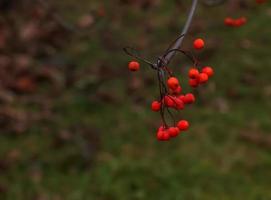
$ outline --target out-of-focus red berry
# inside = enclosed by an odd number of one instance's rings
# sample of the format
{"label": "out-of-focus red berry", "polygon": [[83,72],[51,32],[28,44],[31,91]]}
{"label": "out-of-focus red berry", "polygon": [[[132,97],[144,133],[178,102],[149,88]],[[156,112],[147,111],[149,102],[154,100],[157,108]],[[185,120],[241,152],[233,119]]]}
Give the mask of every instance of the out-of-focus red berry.
{"label": "out-of-focus red berry", "polygon": [[167,131],[163,131],[163,139],[164,141],[168,141],[170,139],[170,135],[168,129]]}
{"label": "out-of-focus red berry", "polygon": [[140,64],[139,63],[135,61],[131,61],[128,65],[129,70],[132,71],[138,71],[140,67]]}
{"label": "out-of-focus red berry", "polygon": [[184,103],[187,104],[191,104],[195,102],[195,96],[191,93],[189,93],[185,95],[184,98]]}
{"label": "out-of-focus red berry", "polygon": [[214,71],[212,67],[208,66],[207,66],[203,68],[202,71],[204,73],[208,75],[208,77],[212,77],[214,75]]}
{"label": "out-of-focus red berry", "polygon": [[168,87],[173,90],[177,89],[179,85],[179,82],[177,78],[175,77],[170,77],[167,82]]}
{"label": "out-of-focus red berry", "polygon": [[191,68],[189,71],[189,75],[188,73],[189,77],[189,78],[194,79],[196,79],[197,78],[199,74],[199,70],[195,68]]}
{"label": "out-of-focus red berry", "polygon": [[175,97],[171,96],[168,95],[164,97],[164,102],[167,107],[174,107],[175,105],[174,98]]}
{"label": "out-of-focus red berry", "polygon": [[200,73],[199,77],[198,78],[198,82],[201,84],[203,84],[207,82],[208,80],[208,75],[205,73]]}
{"label": "out-of-focus red berry", "polygon": [[175,108],[178,110],[183,110],[184,108],[184,102],[180,99],[176,97],[174,99],[175,104]]}
{"label": "out-of-focus red berry", "polygon": [[196,79],[190,79],[189,81],[189,85],[194,88],[195,88],[199,85],[198,78]]}
{"label": "out-of-focus red berry", "polygon": [[204,48],[205,43],[203,39],[199,38],[195,40],[194,41],[194,47],[195,49],[200,50],[200,49]]}
{"label": "out-of-focus red berry", "polygon": [[174,90],[170,89],[170,93],[176,95],[181,93],[182,91],[182,89],[180,85],[175,89]]}
{"label": "out-of-focus red berry", "polygon": [[156,112],[160,111],[161,105],[161,103],[157,101],[153,101],[151,105],[151,109],[155,112]]}
{"label": "out-of-focus red berry", "polygon": [[179,128],[175,127],[170,127],[168,130],[170,136],[172,137],[176,137],[180,132]]}
{"label": "out-of-focus red berry", "polygon": [[189,127],[189,122],[186,120],[182,120],[178,122],[177,127],[178,127],[180,131],[184,131],[188,129]]}
{"label": "out-of-focus red berry", "polygon": [[234,24],[234,19],[230,18],[232,17],[228,17],[224,19],[224,24],[227,26],[233,26]]}

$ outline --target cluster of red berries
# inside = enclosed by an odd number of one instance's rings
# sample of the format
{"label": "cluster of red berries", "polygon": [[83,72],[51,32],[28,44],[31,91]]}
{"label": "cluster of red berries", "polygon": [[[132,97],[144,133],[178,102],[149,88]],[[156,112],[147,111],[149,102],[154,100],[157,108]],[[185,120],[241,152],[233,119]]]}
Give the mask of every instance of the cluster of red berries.
{"label": "cluster of red berries", "polygon": [[[231,17],[227,17],[224,19],[224,23],[226,26],[233,27],[238,27],[242,26],[247,23],[247,19],[246,17],[242,17],[235,19],[234,19]],[[267,0],[256,0],[254,1],[258,4],[261,4],[267,2]]]}
{"label": "cluster of red berries", "polygon": [[169,127],[167,128],[163,126],[160,126],[157,132],[157,139],[160,141],[167,141],[171,138],[177,137],[182,131],[186,131],[189,127],[189,122],[185,120],[182,120],[178,122],[176,127]]}
{"label": "cluster of red berries", "polygon": [[163,106],[177,110],[183,110],[186,104],[191,104],[195,102],[195,97],[192,93],[182,94],[181,95],[182,89],[177,78],[175,77],[170,77],[167,81],[167,85],[169,89],[169,94],[165,95],[162,99],[161,101],[153,101],[151,105],[151,109],[155,112],[159,112]]}
{"label": "cluster of red berries", "polygon": [[239,27],[244,25],[245,23],[246,25],[247,19],[246,17],[242,17],[235,19],[234,19],[230,17],[226,17],[228,18],[225,18],[224,22],[226,26],[235,27]]}
{"label": "cluster of red berries", "polygon": [[[182,93],[182,87],[178,78],[170,74],[164,84],[165,89],[166,87],[166,92],[161,94],[160,100],[156,100],[152,102],[151,107],[152,111],[161,113],[163,120],[163,125],[161,125],[157,132],[157,139],[160,141],[166,141],[170,139],[179,135],[182,131],[186,131],[189,127],[189,122],[186,120],[180,120],[178,123],[171,126],[166,125],[164,118],[164,109],[169,110],[173,109],[179,111],[184,109],[186,105],[193,104],[196,100],[194,94],[190,93],[185,93],[187,94]],[[194,88],[198,86],[207,82],[209,78],[213,76],[214,72],[211,66],[206,66],[200,70],[196,68],[197,62],[194,63],[195,67],[190,68],[188,75],[189,79],[189,85]],[[194,40],[193,46],[195,50],[199,50],[203,49],[205,44],[204,40],[200,38]],[[131,61],[128,65],[129,71],[138,71],[140,68],[140,64],[136,61]],[[159,69],[162,70],[166,67]]]}
{"label": "cluster of red berries", "polygon": [[198,87],[200,85],[207,83],[210,77],[212,77],[214,73],[213,68],[209,66],[204,66],[200,72],[197,68],[194,68],[194,67],[189,70],[189,85],[194,88]]}

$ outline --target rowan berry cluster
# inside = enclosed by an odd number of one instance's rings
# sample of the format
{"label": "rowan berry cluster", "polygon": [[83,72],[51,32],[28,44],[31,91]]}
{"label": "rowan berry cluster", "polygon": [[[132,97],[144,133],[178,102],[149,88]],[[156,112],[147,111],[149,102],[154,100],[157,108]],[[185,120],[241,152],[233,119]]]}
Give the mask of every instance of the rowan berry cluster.
{"label": "rowan berry cluster", "polygon": [[[231,17],[227,17],[224,19],[224,23],[226,26],[233,27],[240,27],[247,23],[247,18],[243,16],[244,17],[240,17],[235,19]],[[267,0],[256,0],[254,1],[258,4],[262,4],[267,2]]]}
{"label": "rowan berry cluster", "polygon": [[[158,100],[154,100],[151,104],[151,109],[155,112],[160,112],[162,120],[162,125],[158,129],[156,137],[160,141],[167,141],[177,136],[181,133],[187,130],[190,126],[188,120],[182,119],[176,122],[171,111],[180,111],[190,104],[193,104],[196,100],[194,93],[183,93],[182,86],[179,79],[175,76],[174,76],[172,71],[169,67],[164,65],[166,56],[171,52],[179,52],[185,55],[193,61],[193,67],[191,67],[188,73],[189,80],[189,84],[192,88],[196,88],[200,85],[205,84],[214,73],[213,68],[209,66],[204,66],[199,69],[200,63],[191,53],[177,49],[175,49],[165,53],[165,55],[158,59],[158,64],[151,66],[156,70],[158,74],[158,79],[160,91],[160,97]],[[200,50],[204,48],[205,43],[203,39],[199,38],[194,41],[193,46],[195,50]],[[134,72],[140,70],[140,64],[136,61],[131,61],[128,65],[129,70]],[[174,122],[170,125],[168,124],[165,115],[166,111],[172,118]]]}
{"label": "rowan berry cluster", "polygon": [[239,27],[245,24],[246,24],[247,20],[247,18],[245,17],[241,17],[236,19],[230,18],[232,17],[228,17],[226,18],[225,18],[224,22],[226,26],[235,27]]}

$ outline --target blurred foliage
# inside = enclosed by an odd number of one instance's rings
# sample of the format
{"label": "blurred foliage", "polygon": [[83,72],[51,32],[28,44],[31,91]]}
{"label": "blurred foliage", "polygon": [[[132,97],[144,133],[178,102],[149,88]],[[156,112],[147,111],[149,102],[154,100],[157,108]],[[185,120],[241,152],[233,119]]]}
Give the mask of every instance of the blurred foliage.
{"label": "blurred foliage", "polygon": [[[271,102],[271,61],[270,57],[271,29],[268,25],[271,17],[270,3],[258,6],[252,1],[233,1],[214,7],[200,5],[189,34],[186,38],[183,48],[191,51],[191,43],[196,36],[204,37],[207,42],[207,49],[199,54],[202,62],[214,66],[216,75],[209,85],[198,91],[199,97],[196,105],[184,111],[184,115],[193,123],[191,130],[174,141],[166,143],[158,143],[155,138],[155,128],[159,123],[159,117],[150,111],[149,104],[158,94],[155,76],[151,69],[142,67],[140,73],[130,74],[125,66],[129,59],[122,51],[122,47],[129,45],[136,47],[146,58],[155,59],[179,33],[189,6],[185,0],[116,0],[108,1],[90,0],[78,0],[41,1],[35,0],[8,1],[0,0],[0,170],[0,199],[15,200],[72,200],[93,199],[97,200],[156,199],[209,199],[271,199],[271,154],[271,122],[270,118]],[[229,15],[235,17],[248,16],[248,24],[242,28],[234,29],[223,26],[223,18]],[[187,82],[185,75],[189,67],[189,62],[178,55],[172,64],[183,83]]]}

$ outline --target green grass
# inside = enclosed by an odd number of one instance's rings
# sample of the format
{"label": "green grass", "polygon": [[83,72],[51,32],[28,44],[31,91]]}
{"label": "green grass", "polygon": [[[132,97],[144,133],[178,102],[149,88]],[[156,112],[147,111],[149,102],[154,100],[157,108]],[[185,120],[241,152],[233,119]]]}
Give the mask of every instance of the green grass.
{"label": "green grass", "polygon": [[[4,186],[5,192],[0,193],[1,199],[14,200],[43,199],[62,200],[128,200],[144,199],[167,200],[193,199],[208,200],[212,199],[231,200],[262,200],[271,199],[271,158],[270,149],[264,148],[240,139],[240,133],[247,132],[269,135],[271,130],[270,112],[271,108],[270,97],[264,92],[271,84],[270,34],[271,36],[269,5],[256,9],[250,9],[243,13],[248,16],[249,21],[247,25],[238,29],[227,28],[223,26],[224,8],[201,8],[195,19],[206,25],[196,35],[205,37],[209,41],[216,40],[213,54],[204,59],[204,63],[213,65],[217,74],[209,85],[203,88],[200,100],[195,105],[182,113],[192,124],[191,130],[172,141],[165,143],[160,143],[155,140],[155,128],[159,123],[159,116],[149,111],[149,104],[157,94],[155,80],[150,82],[146,81],[153,78],[153,72],[145,69],[138,73],[130,75],[124,66],[128,59],[119,48],[127,44],[138,45],[147,56],[151,57],[160,53],[177,34],[176,30],[184,18],[173,20],[178,10],[174,6],[173,1],[165,2],[149,11],[143,11],[127,6],[121,6],[113,2],[107,2],[105,7],[108,11],[107,16],[94,26],[89,40],[74,41],[74,48],[70,48],[65,53],[78,63],[78,72],[90,66],[93,73],[87,74],[73,87],[64,92],[60,98],[54,100],[54,114],[51,120],[34,124],[28,132],[18,136],[4,134],[0,135],[1,162],[8,160],[7,166],[0,169],[0,186]],[[128,90],[129,82],[135,77],[142,80],[141,86],[132,91]],[[109,101],[98,99],[97,90],[112,95],[115,100]],[[63,130],[69,132],[69,139],[57,143],[59,135]],[[190,65],[177,58],[174,64],[184,66],[185,73]],[[88,147],[99,143],[97,152],[89,153]],[[18,151],[20,155],[15,158],[8,156],[12,150]],[[193,37],[187,37],[186,46],[191,43]],[[96,8],[100,1],[96,1],[89,9]],[[146,23],[152,27],[149,32],[145,29]],[[101,70],[105,77],[99,77],[97,71]],[[111,36],[110,44],[103,38]],[[173,29],[167,28],[171,22]],[[226,110],[220,107],[226,106]],[[175,68],[180,71],[180,67]]]}

